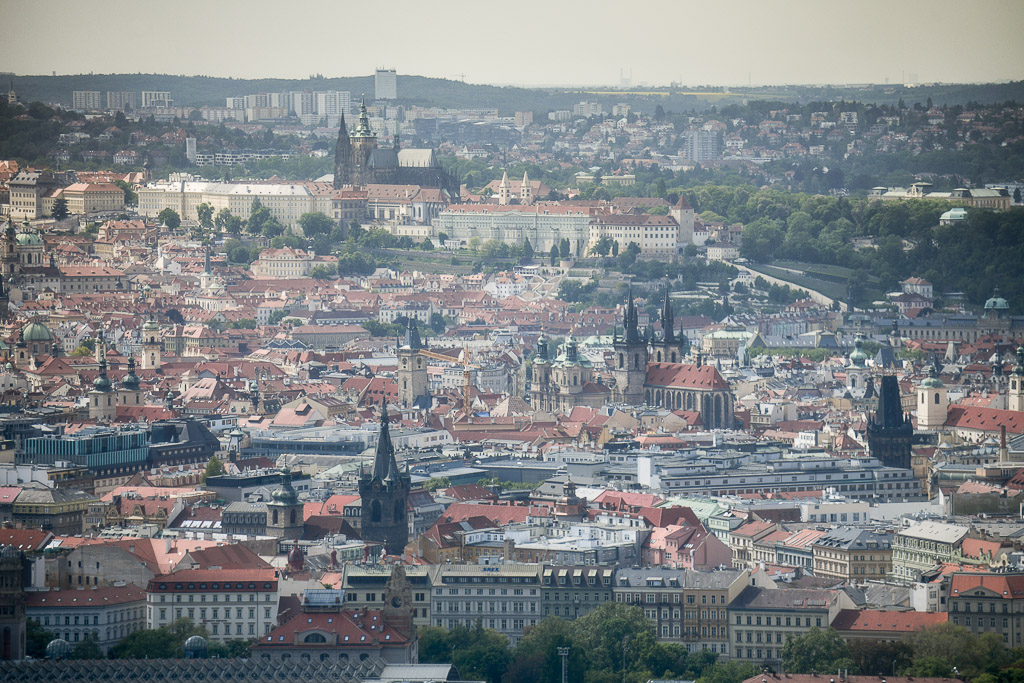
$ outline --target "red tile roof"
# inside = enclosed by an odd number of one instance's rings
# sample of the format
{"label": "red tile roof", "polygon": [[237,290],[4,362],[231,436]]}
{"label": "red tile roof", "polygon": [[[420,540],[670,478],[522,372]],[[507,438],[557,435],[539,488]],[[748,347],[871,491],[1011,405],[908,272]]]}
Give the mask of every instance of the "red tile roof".
{"label": "red tile roof", "polygon": [[132,584],[119,586],[76,590],[72,589],[64,590],[58,589],[27,593],[27,600],[26,604],[27,608],[58,607],[74,607],[93,608],[99,605],[112,605],[145,600],[147,592]]}
{"label": "red tile roof", "polygon": [[998,595],[1014,599],[1024,597],[1024,575],[1016,575],[981,573],[957,573],[952,575],[950,587],[950,597],[958,597],[977,588],[984,588]]}
{"label": "red tile roof", "polygon": [[926,612],[883,610],[862,610],[846,609],[840,611],[834,620],[832,625],[836,630],[845,631],[873,632],[877,631],[888,632],[913,632],[949,621],[947,612]]}
{"label": "red tile roof", "polygon": [[686,364],[662,363],[649,363],[646,372],[646,384],[654,386],[669,387],[678,387],[704,389],[728,389],[729,385],[716,368],[708,365],[701,366]]}

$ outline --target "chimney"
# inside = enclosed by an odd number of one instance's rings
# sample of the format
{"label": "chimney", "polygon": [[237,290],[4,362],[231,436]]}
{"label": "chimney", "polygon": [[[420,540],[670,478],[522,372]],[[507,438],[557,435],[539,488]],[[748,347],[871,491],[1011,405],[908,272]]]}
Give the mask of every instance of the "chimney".
{"label": "chimney", "polygon": [[1009,458],[1007,440],[1007,434],[1006,425],[1002,424],[1000,427],[1000,441],[999,460],[1001,464],[1009,462]]}

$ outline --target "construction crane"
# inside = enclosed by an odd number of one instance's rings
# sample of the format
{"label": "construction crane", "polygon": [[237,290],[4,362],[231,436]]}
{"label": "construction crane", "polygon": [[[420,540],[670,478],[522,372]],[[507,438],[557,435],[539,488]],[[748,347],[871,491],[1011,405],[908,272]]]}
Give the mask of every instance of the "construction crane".
{"label": "construction crane", "polygon": [[421,349],[417,351],[421,355],[436,360],[443,361],[460,365],[464,368],[463,375],[463,406],[464,412],[468,417],[471,413],[472,401],[471,393],[472,383],[472,369],[480,369],[480,366],[468,362],[468,348],[464,347],[462,360],[445,355]]}

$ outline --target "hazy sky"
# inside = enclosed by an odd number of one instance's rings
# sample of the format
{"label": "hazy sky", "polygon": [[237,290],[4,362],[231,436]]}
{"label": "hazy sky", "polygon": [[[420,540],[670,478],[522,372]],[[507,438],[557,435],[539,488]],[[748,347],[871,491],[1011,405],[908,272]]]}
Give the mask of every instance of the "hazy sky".
{"label": "hazy sky", "polygon": [[1024,79],[1024,0],[616,0],[508,0],[501,2],[450,0],[294,0],[192,0],[131,2],[100,0],[0,0],[0,69],[21,74],[147,72],[244,77],[368,76],[377,66],[395,67],[398,72],[498,84],[618,84],[620,70],[631,71],[634,83],[737,84],[878,82],[907,80],[969,82]]}

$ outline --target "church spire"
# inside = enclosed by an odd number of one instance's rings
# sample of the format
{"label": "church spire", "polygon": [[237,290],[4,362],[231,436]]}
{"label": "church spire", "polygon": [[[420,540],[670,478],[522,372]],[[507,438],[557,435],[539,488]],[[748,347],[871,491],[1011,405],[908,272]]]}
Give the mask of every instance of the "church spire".
{"label": "church spire", "polygon": [[671,290],[668,282],[666,279],[666,289],[665,300],[662,315],[663,338],[666,343],[674,341],[674,314],[670,298]]}
{"label": "church spire", "polygon": [[351,156],[351,144],[346,124],[344,111],[340,118],[340,124],[335,153],[335,164],[334,189],[340,189],[350,182],[349,173],[349,167]]}
{"label": "church spire", "polygon": [[354,135],[356,137],[375,137],[369,125],[367,110],[365,103],[365,97],[363,97],[360,106],[360,113],[357,128]]}
{"label": "church spire", "polygon": [[380,433],[376,451],[372,478],[384,481],[397,477],[399,472],[395,458],[395,450],[390,436],[388,411],[387,410],[386,399],[382,399],[381,410]]}
{"label": "church spire", "polygon": [[628,299],[625,316],[625,326],[624,335],[627,343],[640,343],[640,338],[638,328],[638,315],[633,298],[630,281],[628,292]]}

